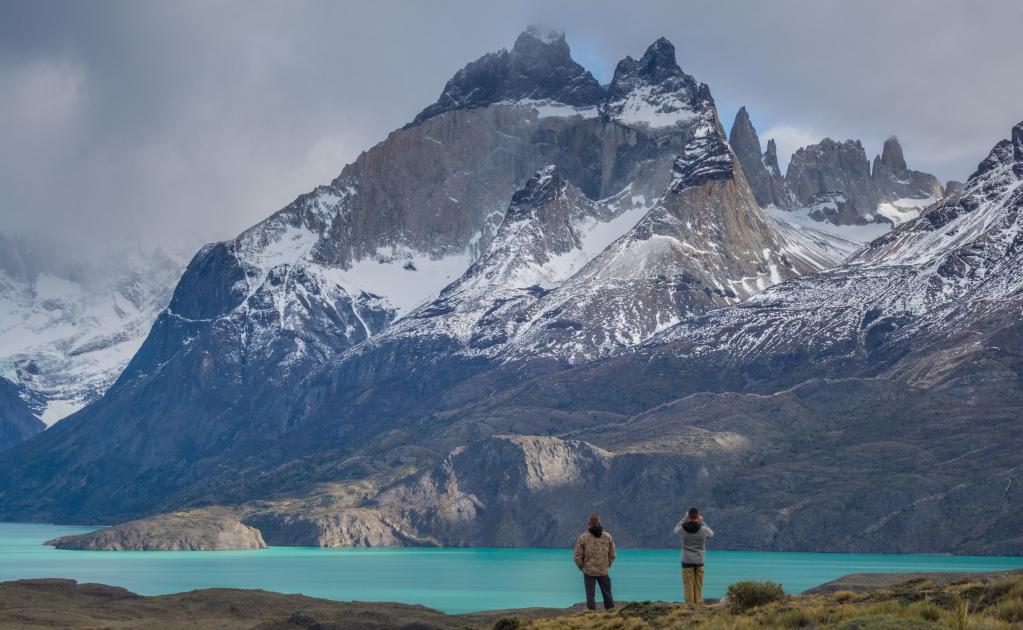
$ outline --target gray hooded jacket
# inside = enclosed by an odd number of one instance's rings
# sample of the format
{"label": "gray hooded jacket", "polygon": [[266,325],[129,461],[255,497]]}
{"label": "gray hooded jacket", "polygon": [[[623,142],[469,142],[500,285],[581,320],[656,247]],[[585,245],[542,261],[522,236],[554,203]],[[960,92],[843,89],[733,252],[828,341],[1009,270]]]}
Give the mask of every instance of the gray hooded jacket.
{"label": "gray hooded jacket", "polygon": [[681,538],[682,548],[681,561],[683,565],[703,565],[705,560],[706,540],[714,535],[713,530],[705,523],[697,522],[684,519],[677,524],[673,531],[674,535]]}

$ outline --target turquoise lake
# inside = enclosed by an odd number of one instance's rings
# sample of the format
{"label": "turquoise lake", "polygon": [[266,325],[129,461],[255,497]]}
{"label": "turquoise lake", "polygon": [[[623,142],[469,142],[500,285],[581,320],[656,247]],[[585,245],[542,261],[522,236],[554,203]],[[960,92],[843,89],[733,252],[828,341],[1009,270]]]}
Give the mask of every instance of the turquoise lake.
{"label": "turquoise lake", "polygon": [[[41,543],[61,535],[91,531],[93,527],[0,523],[0,581],[26,578],[59,577],[121,586],[144,595],[165,594],[212,587],[256,588],[337,600],[387,601],[420,604],[452,613],[523,607],[566,607],[582,600],[582,579],[572,563],[571,549],[337,549],[281,547],[251,551],[187,552],[104,552],[56,550]],[[729,584],[745,578],[780,582],[788,593],[796,593],[852,572],[983,571],[1023,568],[1023,557],[968,557],[956,556],[709,551],[704,595],[720,598]],[[622,550],[611,572],[617,600],[680,599],[681,593],[678,550]]]}

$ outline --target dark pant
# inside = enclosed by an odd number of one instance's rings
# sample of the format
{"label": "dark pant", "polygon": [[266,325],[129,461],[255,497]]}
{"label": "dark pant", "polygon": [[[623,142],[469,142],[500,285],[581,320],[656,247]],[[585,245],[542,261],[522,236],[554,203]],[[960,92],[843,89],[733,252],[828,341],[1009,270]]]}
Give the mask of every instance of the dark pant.
{"label": "dark pant", "polygon": [[584,580],[586,596],[586,607],[591,610],[596,610],[595,593],[595,585],[599,584],[605,610],[609,610],[615,606],[612,594],[612,586],[610,576],[593,576],[584,574]]}

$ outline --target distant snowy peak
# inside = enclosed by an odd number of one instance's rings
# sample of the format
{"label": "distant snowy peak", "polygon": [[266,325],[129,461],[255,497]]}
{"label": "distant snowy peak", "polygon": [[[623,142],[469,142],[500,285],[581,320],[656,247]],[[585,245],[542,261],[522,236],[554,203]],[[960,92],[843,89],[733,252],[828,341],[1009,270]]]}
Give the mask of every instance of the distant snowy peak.
{"label": "distant snowy peak", "polygon": [[49,245],[0,235],[0,376],[16,384],[27,403],[42,420],[50,425],[102,395],[123,369],[143,341],[158,313],[166,306],[184,265],[184,256],[159,250],[149,252],[128,248],[116,250],[99,259],[72,254]]}
{"label": "distant snowy peak", "polygon": [[674,46],[663,36],[653,43],[639,60],[627,57],[618,63],[608,90],[607,98],[601,107],[602,113],[608,118],[629,126],[644,126],[652,128],[669,127],[687,124],[706,112],[713,109],[714,104],[708,87],[683,71],[677,63]]}
{"label": "distant snowy peak", "polygon": [[[909,199],[926,199],[932,202],[944,196],[944,190],[939,180],[931,174],[908,169],[901,145],[895,136],[891,136],[884,143],[882,153],[874,158],[871,175],[879,202],[883,203]],[[900,221],[893,219],[896,226]],[[903,206],[910,205],[903,202]]]}
{"label": "distant snowy peak", "polygon": [[493,357],[504,351],[509,338],[530,324],[526,311],[551,291],[560,286],[635,224],[656,201],[630,194],[630,187],[609,199],[593,201],[565,179],[557,167],[550,165],[539,170],[516,192],[494,237],[478,258],[459,279],[444,289],[438,298],[397,321],[371,342],[352,349],[356,354],[395,340],[441,336],[457,341],[468,355]]}
{"label": "distant snowy peak", "polygon": [[637,224],[557,288],[541,298],[523,314],[528,323],[518,328],[507,355],[515,359],[549,355],[575,364],[618,353],[687,318],[740,301],[784,279],[819,269],[821,265],[809,262],[810,254],[802,252],[798,242],[786,239],[759,207],[740,171],[735,168],[735,159],[718,128],[711,128],[691,139],[684,147],[674,165],[672,179],[664,196]]}
{"label": "distant snowy peak", "polygon": [[537,286],[550,288],[564,279],[585,262],[582,237],[583,221],[587,218],[595,218],[599,216],[596,204],[565,180],[554,165],[548,165],[533,175],[524,187],[515,193],[505,217],[489,247],[468,269],[462,279],[446,289],[442,295],[446,295],[470,285],[487,287],[498,285],[510,288],[522,288]]}
{"label": "distant snowy peak", "polygon": [[1020,255],[1023,229],[1020,213],[1023,199],[1023,122],[1013,128],[1010,139],[999,142],[957,193],[934,205],[918,218],[907,222],[873,242],[850,261],[854,264],[900,264],[925,265],[940,261],[944,264],[943,277],[966,274],[976,279]]}
{"label": "distant snowy peak", "polygon": [[420,113],[409,126],[414,126],[447,111],[484,107],[497,104],[510,104],[534,107],[540,116],[573,116],[593,117],[599,114],[622,125],[652,129],[671,128],[689,125],[712,110],[714,104],[708,87],[681,70],[676,61],[674,46],[663,37],[654,42],[639,60],[627,57],[618,64],[611,82],[605,90],[590,73],[572,59],[563,33],[530,27],[517,38],[512,49],[487,54],[458,71],[447,83],[439,99]]}
{"label": "distant snowy peak", "polygon": [[592,75],[572,59],[563,33],[530,27],[517,38],[511,51],[505,50],[485,55],[461,69],[449,80],[437,101],[422,111],[410,125],[415,125],[446,111],[479,107],[501,102],[514,102],[526,99],[548,100],[579,107],[596,106],[604,97],[603,89]]}
{"label": "distant snowy peak", "polygon": [[864,243],[888,231],[894,226],[914,219],[927,207],[948,194],[934,175],[908,169],[901,144],[895,136],[889,137],[871,165],[861,142],[857,140],[835,141],[827,137],[818,143],[799,148],[791,157],[786,174],[782,177],[778,164],[777,149],[773,139],[768,142],[767,150],[761,153],[760,141],[746,108],[741,107],[730,131],[729,142],[735,152],[760,206],[793,212],[786,222],[796,225],[816,224],[815,229],[838,238]]}
{"label": "distant snowy peak", "polygon": [[[938,364],[912,367],[915,377],[932,383],[954,377],[958,365],[972,376],[971,357],[997,349],[980,340],[991,331],[983,322],[1009,321],[1016,328],[1023,289],[1023,122],[1014,128],[1011,139],[999,142],[959,192],[932,205],[919,218],[906,222],[862,248],[842,266],[777,285],[731,308],[717,310],[693,325],[682,324],[664,333],[653,342],[686,341],[686,351],[704,360],[808,355],[889,368],[929,346],[942,347]],[[960,334],[971,335],[954,351],[949,353],[947,344]]]}

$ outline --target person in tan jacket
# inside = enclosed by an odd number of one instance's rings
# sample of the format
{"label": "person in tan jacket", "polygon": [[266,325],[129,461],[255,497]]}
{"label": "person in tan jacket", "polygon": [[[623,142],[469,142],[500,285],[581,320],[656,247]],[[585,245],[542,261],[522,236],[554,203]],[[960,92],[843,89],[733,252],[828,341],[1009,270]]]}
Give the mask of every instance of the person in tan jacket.
{"label": "person in tan jacket", "polygon": [[595,595],[595,586],[599,584],[605,611],[614,607],[611,581],[608,572],[616,557],[615,544],[611,535],[602,528],[599,514],[591,514],[589,518],[589,529],[578,537],[574,550],[574,560],[576,565],[583,574],[587,609],[596,610]]}

